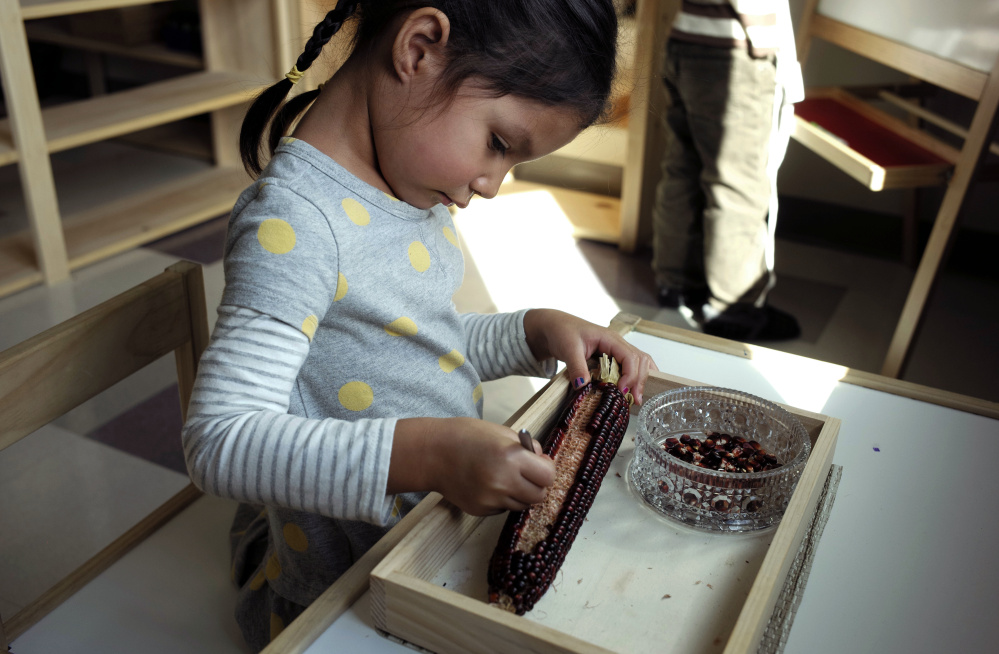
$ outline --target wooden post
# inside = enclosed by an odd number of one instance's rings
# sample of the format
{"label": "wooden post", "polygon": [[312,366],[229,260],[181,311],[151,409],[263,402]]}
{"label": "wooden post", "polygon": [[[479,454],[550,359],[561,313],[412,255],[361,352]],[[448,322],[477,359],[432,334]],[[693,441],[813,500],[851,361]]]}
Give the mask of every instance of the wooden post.
{"label": "wooden post", "polygon": [[641,234],[642,217],[648,215],[660,174],[658,162],[661,153],[654,146],[659,131],[661,104],[660,100],[659,62],[668,29],[661,28],[666,19],[674,15],[679,5],[674,1],[638,0],[636,8],[637,40],[635,54],[635,87],[632,93],[629,106],[626,155],[623,172],[621,194],[619,250],[629,253],[635,251]]}
{"label": "wooden post", "polygon": [[0,0],[0,74],[9,115],[14,146],[18,154],[18,165],[37,261],[47,284],[61,282],[69,277],[68,259],[44,128],[41,118],[41,111],[31,63],[25,30],[18,0]]}
{"label": "wooden post", "polygon": [[935,283],[939,269],[950,247],[955,226],[978,168],[986,155],[996,129],[999,106],[999,59],[997,59],[983,91],[953,176],[948,186],[895,331],[880,374],[891,377],[900,377],[903,371],[923,316],[927,301]]}
{"label": "wooden post", "polygon": [[207,312],[204,289],[203,271],[200,265],[185,261],[181,261],[167,268],[165,271],[181,275],[186,289],[191,329],[190,338],[174,351],[177,370],[178,385],[181,407],[182,419],[186,421],[189,404],[199,361],[208,343],[209,337],[207,322]]}

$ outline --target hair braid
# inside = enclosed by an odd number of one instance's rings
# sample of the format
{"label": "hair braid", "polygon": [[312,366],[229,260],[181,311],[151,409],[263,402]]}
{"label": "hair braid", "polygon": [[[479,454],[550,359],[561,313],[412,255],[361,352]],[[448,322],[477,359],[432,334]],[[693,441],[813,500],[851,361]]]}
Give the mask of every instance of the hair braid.
{"label": "hair braid", "polygon": [[[242,124],[239,137],[240,155],[245,168],[254,178],[262,172],[260,161],[260,147],[266,127],[284,101],[293,85],[291,79],[287,76],[262,92],[249,108]],[[294,70],[304,72],[318,57],[326,43],[339,31],[345,21],[352,16],[360,3],[341,0],[314,29],[302,53],[297,59]],[[268,142],[270,155],[272,154],[285,130],[316,96],[316,91],[301,94],[308,97],[304,100],[294,98],[279,114],[280,118],[270,131]]]}
{"label": "hair braid", "polygon": [[359,2],[346,2],[341,0],[334,9],[327,13],[323,20],[313,29],[313,33],[307,42],[302,53],[298,58],[295,64],[299,71],[304,72],[315,60],[329,41],[340,29],[345,21],[354,14]]}

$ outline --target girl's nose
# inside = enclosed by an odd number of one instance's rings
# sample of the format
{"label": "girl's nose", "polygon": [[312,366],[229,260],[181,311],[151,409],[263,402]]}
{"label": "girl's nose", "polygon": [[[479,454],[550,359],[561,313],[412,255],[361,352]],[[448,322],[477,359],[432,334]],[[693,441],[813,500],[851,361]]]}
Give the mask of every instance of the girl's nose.
{"label": "girl's nose", "polygon": [[496,196],[507,171],[496,171],[490,173],[481,175],[474,180],[471,186],[472,191],[483,198],[490,199]]}

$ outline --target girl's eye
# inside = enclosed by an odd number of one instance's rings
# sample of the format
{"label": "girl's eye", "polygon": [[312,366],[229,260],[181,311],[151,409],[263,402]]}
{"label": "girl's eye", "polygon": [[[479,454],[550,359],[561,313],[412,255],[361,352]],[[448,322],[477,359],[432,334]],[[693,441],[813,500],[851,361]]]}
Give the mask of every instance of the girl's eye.
{"label": "girl's eye", "polygon": [[495,134],[492,134],[491,141],[490,145],[491,149],[498,151],[501,155],[505,154],[509,147],[500,137]]}

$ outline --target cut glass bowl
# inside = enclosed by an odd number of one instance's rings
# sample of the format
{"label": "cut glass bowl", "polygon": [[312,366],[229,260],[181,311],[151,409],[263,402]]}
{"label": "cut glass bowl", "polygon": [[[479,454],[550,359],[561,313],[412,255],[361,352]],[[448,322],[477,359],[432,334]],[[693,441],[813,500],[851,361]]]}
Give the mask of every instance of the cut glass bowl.
{"label": "cut glass bowl", "polygon": [[[810,440],[801,422],[780,406],[761,398],[735,390],[711,387],[682,387],[649,398],[639,411],[635,453],[628,470],[630,483],[647,504],[668,518],[698,529],[714,532],[751,532],[776,526],[782,517],[811,450]],[[669,437],[679,438],[685,434],[703,441],[712,432],[755,440],[780,461],[781,467],[769,470],[743,473],[720,471],[699,467],[667,453],[662,444]]]}

